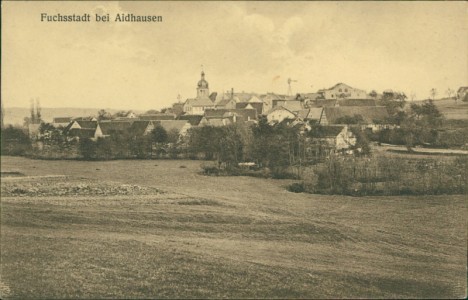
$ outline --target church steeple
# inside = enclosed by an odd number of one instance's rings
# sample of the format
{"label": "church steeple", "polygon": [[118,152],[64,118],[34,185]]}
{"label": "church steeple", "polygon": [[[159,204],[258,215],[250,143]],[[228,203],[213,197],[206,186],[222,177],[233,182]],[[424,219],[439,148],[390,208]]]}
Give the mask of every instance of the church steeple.
{"label": "church steeple", "polygon": [[205,79],[205,74],[203,70],[202,70],[201,74],[201,78],[197,85],[197,98],[208,97],[209,97],[209,85],[207,81]]}

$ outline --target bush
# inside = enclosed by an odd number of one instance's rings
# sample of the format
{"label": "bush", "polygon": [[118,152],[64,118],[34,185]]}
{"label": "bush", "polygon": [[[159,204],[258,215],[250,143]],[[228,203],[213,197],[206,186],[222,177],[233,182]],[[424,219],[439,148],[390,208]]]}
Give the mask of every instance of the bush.
{"label": "bush", "polygon": [[437,138],[435,145],[435,146],[444,147],[461,147],[468,143],[468,128],[461,128],[457,129],[449,130],[439,132]]}
{"label": "bush", "polygon": [[221,171],[216,165],[210,164],[201,164],[202,172],[204,175],[215,176],[219,175]]}
{"label": "bush", "polygon": [[32,148],[30,140],[28,136],[21,128],[17,128],[10,125],[6,128],[1,130],[1,155],[24,155],[30,152]]}
{"label": "bush", "polygon": [[332,157],[324,163],[314,167],[314,171],[317,179],[314,183],[308,182],[304,185],[306,192],[326,194],[365,195],[411,195],[464,194],[468,192],[468,156],[449,158],[443,160],[376,157],[369,159],[356,158],[350,159]]}
{"label": "bush", "polygon": [[291,192],[297,193],[301,193],[305,192],[305,190],[304,183],[299,183],[295,182],[297,183],[293,183],[287,187],[287,190]]}

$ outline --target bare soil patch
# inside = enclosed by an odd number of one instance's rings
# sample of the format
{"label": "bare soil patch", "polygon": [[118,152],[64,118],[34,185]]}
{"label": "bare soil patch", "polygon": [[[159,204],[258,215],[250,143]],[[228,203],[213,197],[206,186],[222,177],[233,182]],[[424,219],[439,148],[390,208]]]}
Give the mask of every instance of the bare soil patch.
{"label": "bare soil patch", "polygon": [[59,196],[94,196],[99,195],[103,196],[126,195],[142,195],[163,193],[155,188],[148,187],[131,184],[124,184],[109,182],[98,182],[90,180],[61,176],[25,176],[17,178],[22,180],[5,180],[1,186],[1,194],[5,197],[36,197]]}

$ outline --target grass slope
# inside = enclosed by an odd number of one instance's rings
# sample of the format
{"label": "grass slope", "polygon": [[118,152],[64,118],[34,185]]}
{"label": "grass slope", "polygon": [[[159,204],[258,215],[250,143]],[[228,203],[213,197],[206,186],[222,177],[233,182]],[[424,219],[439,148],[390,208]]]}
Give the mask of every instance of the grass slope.
{"label": "grass slope", "polygon": [[[464,102],[460,100],[456,101],[454,99],[450,99],[444,98],[446,99],[442,99],[434,100],[434,103],[440,111],[444,116],[445,118],[449,119],[464,120],[468,120],[468,102]],[[407,102],[410,103],[412,102]]]}
{"label": "grass slope", "polygon": [[[65,175],[68,182],[102,182],[108,188],[124,183],[164,190],[166,193],[149,193],[130,195],[44,195],[40,197],[1,197],[1,279],[5,298],[165,298],[446,298],[460,298],[466,296],[466,200],[465,196],[355,198],[287,193],[283,188],[287,181],[240,177],[209,177],[198,175],[199,161],[117,161],[92,163],[75,161],[40,161],[2,156],[2,171],[21,172],[40,183],[43,175]],[[2,187],[20,183],[22,179],[2,179]]]}

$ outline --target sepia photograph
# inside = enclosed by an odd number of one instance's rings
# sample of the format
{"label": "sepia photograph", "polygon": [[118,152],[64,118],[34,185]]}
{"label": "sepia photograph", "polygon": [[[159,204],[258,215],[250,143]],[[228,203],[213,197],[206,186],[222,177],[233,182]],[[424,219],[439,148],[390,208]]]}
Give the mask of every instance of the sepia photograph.
{"label": "sepia photograph", "polygon": [[468,172],[468,5],[466,1],[7,1],[1,3],[1,106],[0,299],[467,299]]}

